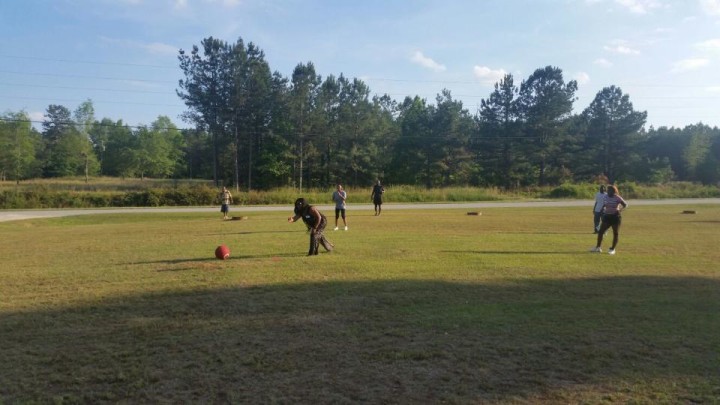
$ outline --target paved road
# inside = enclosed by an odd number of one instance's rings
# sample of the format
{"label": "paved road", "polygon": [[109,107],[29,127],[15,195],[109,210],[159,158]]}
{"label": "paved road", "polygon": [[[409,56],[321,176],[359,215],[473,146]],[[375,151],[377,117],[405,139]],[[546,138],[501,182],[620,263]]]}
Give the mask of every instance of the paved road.
{"label": "paved road", "polygon": [[[156,213],[219,212],[219,207],[161,207],[159,208],[118,208],[96,209],[59,209],[37,210],[0,210],[0,222],[31,219],[85,215],[129,213]],[[384,204],[382,209],[389,211],[400,209],[472,209],[495,208],[530,207],[572,207],[583,206],[592,207],[593,202],[589,200],[560,200],[554,201],[500,202],[439,203],[401,204]],[[629,200],[629,205],[683,205],[706,204],[720,204],[720,198],[703,198],[701,199],[671,199],[649,200]],[[286,211],[290,213],[292,208],[289,204],[280,206],[231,206],[231,214],[247,212],[270,211]],[[373,204],[352,204],[348,207],[353,210],[373,210]],[[317,205],[322,210],[334,210],[334,205]]]}

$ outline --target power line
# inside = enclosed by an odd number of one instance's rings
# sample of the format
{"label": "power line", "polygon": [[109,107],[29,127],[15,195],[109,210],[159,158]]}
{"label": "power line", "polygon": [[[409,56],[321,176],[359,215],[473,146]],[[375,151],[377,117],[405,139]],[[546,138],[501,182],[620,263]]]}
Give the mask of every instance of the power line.
{"label": "power line", "polygon": [[14,74],[21,75],[29,75],[55,77],[82,78],[80,79],[112,80],[114,81],[137,82],[160,83],[172,83],[177,84],[177,81],[166,81],[156,80],[138,79],[134,79],[111,77],[86,76],[84,75],[57,74],[45,73],[34,73],[11,71],[0,70],[0,73]]}
{"label": "power line", "polygon": [[165,91],[136,90],[120,89],[95,88],[68,86],[62,86],[40,85],[34,84],[12,83],[6,83],[0,82],[0,85],[8,86],[21,87],[48,88],[78,90],[100,91],[119,92],[133,93],[152,94],[163,94],[168,95],[169,93]]}
{"label": "power line", "polygon": [[21,59],[38,60],[59,62],[84,64],[101,65],[129,66],[136,67],[146,67],[166,69],[177,69],[177,66],[166,66],[160,65],[140,64],[113,62],[84,61],[80,60],[61,59],[30,56],[1,55],[0,55],[0,57],[5,58]]}
{"label": "power line", "polygon": [[[183,105],[177,104],[171,104],[149,103],[135,102],[119,101],[97,100],[92,100],[93,103],[120,104],[154,106],[177,107],[183,107]],[[73,99],[51,98],[28,97],[24,96],[11,96],[6,98],[22,99],[31,100],[51,100],[63,102],[84,102],[88,99],[81,100]]]}

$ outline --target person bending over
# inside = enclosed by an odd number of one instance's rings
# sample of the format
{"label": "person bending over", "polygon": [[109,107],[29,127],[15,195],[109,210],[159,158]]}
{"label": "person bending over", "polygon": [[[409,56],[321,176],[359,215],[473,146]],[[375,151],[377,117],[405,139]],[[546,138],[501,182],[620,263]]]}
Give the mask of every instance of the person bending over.
{"label": "person bending over", "polygon": [[310,228],[310,239],[308,256],[313,255],[318,255],[319,243],[329,252],[333,250],[334,245],[324,236],[324,231],[327,225],[327,218],[315,207],[311,205],[303,198],[298,198],[294,204],[294,216],[288,217],[288,222],[292,223],[300,219]]}

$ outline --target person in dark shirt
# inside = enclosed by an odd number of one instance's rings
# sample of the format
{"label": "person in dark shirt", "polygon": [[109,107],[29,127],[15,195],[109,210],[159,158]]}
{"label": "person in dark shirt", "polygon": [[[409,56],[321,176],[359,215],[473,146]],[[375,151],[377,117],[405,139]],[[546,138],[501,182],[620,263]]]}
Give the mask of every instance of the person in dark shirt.
{"label": "person in dark shirt", "polygon": [[373,201],[375,210],[375,216],[379,216],[381,214],[382,208],[383,199],[383,195],[385,191],[384,187],[382,186],[380,180],[379,179],[373,187],[371,195],[371,200]]}
{"label": "person in dark shirt", "polygon": [[306,225],[310,230],[310,243],[308,256],[314,255],[318,255],[319,243],[329,252],[333,250],[334,245],[324,236],[324,231],[327,225],[327,218],[315,207],[311,205],[303,198],[299,198],[295,201],[294,208],[294,216],[288,217],[288,222],[292,223],[301,218]]}

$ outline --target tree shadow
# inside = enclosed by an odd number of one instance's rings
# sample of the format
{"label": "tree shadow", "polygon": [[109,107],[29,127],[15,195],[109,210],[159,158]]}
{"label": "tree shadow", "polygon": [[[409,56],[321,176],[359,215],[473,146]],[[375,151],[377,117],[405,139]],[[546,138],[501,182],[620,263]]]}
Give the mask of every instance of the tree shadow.
{"label": "tree shadow", "polygon": [[619,401],[654,402],[652,387],[662,387],[663,402],[712,402],[720,398],[718,371],[720,364],[720,282],[705,278],[609,277],[592,279],[528,281],[478,284],[407,280],[289,284],[147,294],[106,299],[61,309],[7,312],[0,314],[0,402],[109,402],[144,403],[173,402],[379,403],[596,402]]}

